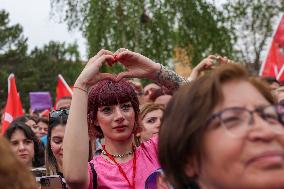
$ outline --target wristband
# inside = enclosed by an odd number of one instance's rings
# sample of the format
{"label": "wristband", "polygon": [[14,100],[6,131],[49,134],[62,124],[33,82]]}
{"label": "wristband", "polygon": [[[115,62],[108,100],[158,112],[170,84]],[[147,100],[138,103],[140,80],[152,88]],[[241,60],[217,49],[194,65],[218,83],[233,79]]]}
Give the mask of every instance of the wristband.
{"label": "wristband", "polygon": [[87,93],[88,95],[88,91],[80,87],[76,86],[73,87],[74,89],[78,89],[82,91]]}

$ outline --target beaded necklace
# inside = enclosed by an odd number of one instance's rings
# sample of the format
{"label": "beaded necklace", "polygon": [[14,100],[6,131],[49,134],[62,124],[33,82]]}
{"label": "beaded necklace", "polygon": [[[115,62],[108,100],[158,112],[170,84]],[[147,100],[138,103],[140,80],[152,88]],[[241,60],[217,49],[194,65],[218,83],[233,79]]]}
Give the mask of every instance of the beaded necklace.
{"label": "beaded necklace", "polygon": [[[133,154],[134,153],[134,149],[126,153],[122,154],[108,154],[115,158],[122,158]],[[107,155],[107,153],[103,148],[102,153],[103,155]]]}

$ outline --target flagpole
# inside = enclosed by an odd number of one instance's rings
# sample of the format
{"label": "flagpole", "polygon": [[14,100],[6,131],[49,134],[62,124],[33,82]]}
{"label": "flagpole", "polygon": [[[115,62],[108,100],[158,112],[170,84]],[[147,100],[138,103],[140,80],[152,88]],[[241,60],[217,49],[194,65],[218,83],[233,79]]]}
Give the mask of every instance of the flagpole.
{"label": "flagpole", "polygon": [[284,70],[284,64],[283,64],[276,78],[276,80],[279,80]]}
{"label": "flagpole", "polygon": [[10,82],[13,77],[15,77],[14,73],[11,73],[8,77],[8,95],[10,91],[10,86],[11,88],[10,84],[11,85],[10,83],[12,82]]}
{"label": "flagpole", "polygon": [[265,65],[269,54],[270,50],[272,46],[272,41],[273,43],[274,38],[279,26],[280,26],[281,21],[283,16],[284,16],[284,14],[282,14],[278,20],[277,25],[274,31],[273,32],[272,39],[271,37],[270,41],[269,45],[270,43],[268,50],[266,52],[265,58],[263,64],[262,62],[260,70],[259,72],[259,76],[262,76]]}

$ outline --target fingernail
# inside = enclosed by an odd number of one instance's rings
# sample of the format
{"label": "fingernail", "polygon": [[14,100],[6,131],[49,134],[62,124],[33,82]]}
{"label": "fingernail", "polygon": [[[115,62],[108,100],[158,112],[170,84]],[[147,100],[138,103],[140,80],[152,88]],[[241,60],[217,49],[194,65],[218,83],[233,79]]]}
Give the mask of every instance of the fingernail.
{"label": "fingernail", "polygon": [[118,56],[116,55],[114,55],[114,62],[118,60]]}

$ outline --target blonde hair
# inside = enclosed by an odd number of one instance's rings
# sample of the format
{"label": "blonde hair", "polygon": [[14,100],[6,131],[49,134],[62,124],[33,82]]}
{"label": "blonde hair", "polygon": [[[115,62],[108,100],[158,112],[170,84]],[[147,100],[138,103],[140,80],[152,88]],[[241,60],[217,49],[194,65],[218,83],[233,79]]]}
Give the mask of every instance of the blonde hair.
{"label": "blonde hair", "polygon": [[165,107],[163,104],[147,103],[140,106],[140,114],[142,121],[146,115],[150,112],[157,110],[162,110],[164,113]]}
{"label": "blonde hair", "polygon": [[[161,110],[164,114],[165,108],[166,107],[162,104],[148,103],[146,103],[140,106],[140,116],[139,114],[140,118],[139,127],[140,132],[145,129],[145,128],[142,123],[142,121],[148,113],[156,110]],[[140,133],[137,133],[136,135],[135,142],[138,147],[141,143],[141,137]]]}

